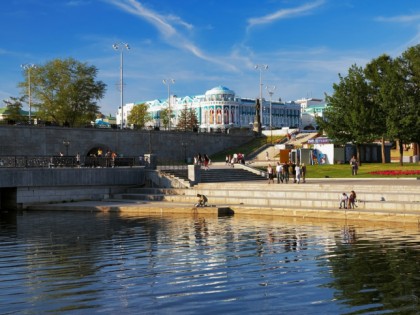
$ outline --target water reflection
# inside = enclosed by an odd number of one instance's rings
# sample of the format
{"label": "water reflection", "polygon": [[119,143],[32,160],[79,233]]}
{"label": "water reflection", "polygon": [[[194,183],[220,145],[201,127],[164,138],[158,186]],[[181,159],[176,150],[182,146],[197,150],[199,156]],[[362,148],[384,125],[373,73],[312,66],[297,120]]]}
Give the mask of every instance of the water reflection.
{"label": "water reflection", "polygon": [[0,314],[35,314],[51,312],[57,314],[122,313],[168,314],[225,313],[233,314],[256,313],[277,314],[281,313],[304,314],[316,312],[324,314],[418,314],[420,310],[418,298],[420,293],[420,234],[417,228],[400,228],[355,225],[348,222],[323,223],[300,220],[249,216],[245,217],[181,216],[147,216],[75,212],[38,212],[18,214],[0,214]]}

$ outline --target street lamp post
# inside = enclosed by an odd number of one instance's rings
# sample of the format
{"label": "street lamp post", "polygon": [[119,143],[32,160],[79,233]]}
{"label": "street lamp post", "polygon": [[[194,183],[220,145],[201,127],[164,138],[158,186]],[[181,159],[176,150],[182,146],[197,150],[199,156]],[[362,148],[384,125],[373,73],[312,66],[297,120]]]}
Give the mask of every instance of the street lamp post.
{"label": "street lamp post", "polygon": [[70,141],[68,140],[63,140],[63,144],[66,148],[66,156],[68,156],[68,150],[70,143]]}
{"label": "street lamp post", "polygon": [[263,107],[262,90],[262,85],[263,87],[262,78],[262,71],[268,69],[268,65],[264,64],[258,64],[253,67],[257,70],[259,70],[260,74],[259,78],[260,92],[260,116],[262,121],[263,115],[262,117],[263,111]]}
{"label": "street lamp post", "polygon": [[121,43],[116,43],[112,46],[114,50],[118,51],[119,49],[120,53],[120,96],[121,116],[121,130],[123,129],[124,125],[124,115],[123,104],[124,98],[123,100],[124,95],[123,68],[123,62],[124,58],[123,55],[124,49],[129,50],[130,48],[128,44],[123,42],[119,42]]}
{"label": "street lamp post", "polygon": [[28,79],[28,94],[29,116],[29,124],[31,124],[32,123],[31,118],[31,70],[37,67],[33,64],[24,64],[20,66],[26,71],[27,71]]}
{"label": "street lamp post", "polygon": [[270,125],[271,141],[269,142],[272,142],[272,95],[274,94],[274,90],[277,88],[274,86],[266,86],[266,90],[268,91],[270,98]]}
{"label": "street lamp post", "polygon": [[171,108],[170,91],[170,85],[175,83],[175,80],[173,79],[164,79],[162,80],[163,84],[167,85],[168,95],[168,108],[169,118],[168,129],[171,130]]}
{"label": "street lamp post", "polygon": [[187,142],[181,142],[181,146],[183,147],[184,151],[184,160],[187,164],[188,163],[187,160],[187,151],[186,153],[188,144]]}

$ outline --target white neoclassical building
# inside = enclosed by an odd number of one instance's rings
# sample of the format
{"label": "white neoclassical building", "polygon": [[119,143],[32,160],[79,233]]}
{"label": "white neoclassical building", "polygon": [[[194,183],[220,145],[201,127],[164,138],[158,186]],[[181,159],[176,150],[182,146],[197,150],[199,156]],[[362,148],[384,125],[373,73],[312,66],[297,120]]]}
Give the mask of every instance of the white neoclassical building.
{"label": "white neoclassical building", "polygon": [[[149,126],[157,127],[161,127],[160,114],[161,110],[170,107],[174,115],[170,125],[174,128],[177,124],[180,113],[183,109],[191,109],[195,110],[198,118],[199,128],[202,131],[222,131],[232,127],[249,127],[253,124],[256,113],[256,99],[247,98],[243,98],[236,96],[234,91],[222,86],[218,86],[207,91],[202,95],[179,97],[171,94],[170,101],[157,99],[155,100],[132,103],[124,105],[124,125],[131,110],[135,105],[144,103],[148,105],[153,119]],[[271,100],[263,99],[261,107],[262,115],[262,126],[266,128],[270,128],[270,120],[272,128],[292,127],[299,128],[301,124],[301,105],[294,102],[282,102],[278,100]],[[121,124],[121,109],[118,110],[117,117],[117,124]]]}

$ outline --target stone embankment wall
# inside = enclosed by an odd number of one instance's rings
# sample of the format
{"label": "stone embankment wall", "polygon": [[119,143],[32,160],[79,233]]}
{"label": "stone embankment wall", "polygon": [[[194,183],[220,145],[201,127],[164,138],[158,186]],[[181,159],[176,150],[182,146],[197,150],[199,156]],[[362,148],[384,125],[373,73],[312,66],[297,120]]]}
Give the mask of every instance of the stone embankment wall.
{"label": "stone embankment wall", "polygon": [[[159,159],[182,160],[200,153],[210,155],[228,148],[240,145],[249,141],[253,138],[253,134],[246,131],[232,134],[218,133],[172,132],[165,131],[125,130],[82,128],[47,127],[43,126],[0,126],[0,156],[28,155],[33,156],[56,156],[61,152],[73,156],[78,152],[83,156],[87,156],[90,150],[100,147],[104,152],[111,150],[123,156],[142,156],[148,153],[156,154]],[[66,147],[64,143],[69,143]]]}
{"label": "stone embankment wall", "polygon": [[130,186],[144,185],[146,181],[144,169],[139,167],[133,168],[124,168],[60,168],[50,169],[46,168],[32,169],[0,169],[0,209],[16,209],[23,208],[29,204],[57,202],[69,202],[83,200],[100,200],[109,198],[113,194],[120,192]]}

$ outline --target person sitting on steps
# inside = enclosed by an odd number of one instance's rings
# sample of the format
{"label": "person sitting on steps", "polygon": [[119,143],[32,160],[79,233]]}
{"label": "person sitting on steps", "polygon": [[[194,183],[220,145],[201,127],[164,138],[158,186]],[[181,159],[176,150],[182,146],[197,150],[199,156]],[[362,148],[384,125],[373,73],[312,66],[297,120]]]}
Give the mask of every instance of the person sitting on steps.
{"label": "person sitting on steps", "polygon": [[201,194],[197,194],[198,200],[197,205],[196,203],[195,207],[206,207],[207,205],[208,199],[205,195]]}

